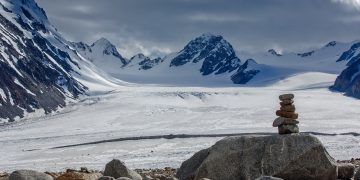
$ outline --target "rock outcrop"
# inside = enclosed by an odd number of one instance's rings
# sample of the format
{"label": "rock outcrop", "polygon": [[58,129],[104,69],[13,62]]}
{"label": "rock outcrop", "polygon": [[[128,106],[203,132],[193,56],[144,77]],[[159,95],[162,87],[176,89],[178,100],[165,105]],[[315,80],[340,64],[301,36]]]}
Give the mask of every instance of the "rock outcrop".
{"label": "rock outcrop", "polygon": [[11,173],[9,177],[9,180],[53,180],[53,178],[49,175],[44,173],[31,170],[19,170]]}
{"label": "rock outcrop", "polygon": [[359,170],[355,173],[354,180],[360,180],[360,170]]}
{"label": "rock outcrop", "polygon": [[340,163],[342,164],[338,164],[338,179],[343,179],[345,180],[353,178],[353,177],[355,173],[355,166],[353,164],[349,163]]}
{"label": "rock outcrop", "polygon": [[191,158],[183,163],[176,176],[181,180],[198,180],[202,178],[208,178],[214,180],[239,180],[237,179],[252,180],[264,176],[271,176],[286,179],[297,180],[302,179],[315,180],[329,180],[337,178],[337,167],[335,161],[328,153],[320,141],[315,137],[310,135],[296,134],[288,135],[258,136],[251,136],[229,137],[218,142],[207,150],[203,150],[197,153]]}
{"label": "rock outcrop", "polygon": [[142,177],[137,173],[127,168],[124,163],[119,160],[115,159],[113,159],[113,160],[106,164],[105,170],[104,172],[104,176],[108,176],[116,178],[125,177],[129,178],[133,180],[142,180]]}

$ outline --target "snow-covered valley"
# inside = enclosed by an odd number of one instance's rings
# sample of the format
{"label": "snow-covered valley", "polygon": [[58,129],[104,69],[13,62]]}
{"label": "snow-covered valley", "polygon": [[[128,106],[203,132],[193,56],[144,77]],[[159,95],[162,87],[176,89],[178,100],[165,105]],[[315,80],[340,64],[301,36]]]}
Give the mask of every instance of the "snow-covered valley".
{"label": "snow-covered valley", "polygon": [[130,167],[135,168],[166,167],[165,166],[179,167],[183,161],[199,150],[210,146],[222,137],[209,138],[159,139],[128,141],[122,141],[52,149],[55,147],[120,138],[157,135],[182,134],[214,134],[247,133],[276,133],[277,129],[271,126],[278,104],[278,94],[291,92],[295,94],[295,104],[300,115],[300,131],[323,133],[325,135],[317,135],[322,141],[332,156],[337,159],[349,159],[360,154],[360,138],[359,134],[360,101],[329,90],[337,75],[325,73],[310,72],[292,76],[266,87],[214,87],[210,88],[200,87],[166,87],[158,85],[121,85],[104,88],[89,96],[82,97],[81,101],[69,105],[57,113],[39,118],[28,119],[8,125],[0,126],[0,153],[2,157],[0,168],[7,171],[23,168],[33,167],[39,170],[61,170],[67,168],[78,168],[82,166],[97,169],[102,169],[104,164],[113,158],[118,158],[126,162]]}

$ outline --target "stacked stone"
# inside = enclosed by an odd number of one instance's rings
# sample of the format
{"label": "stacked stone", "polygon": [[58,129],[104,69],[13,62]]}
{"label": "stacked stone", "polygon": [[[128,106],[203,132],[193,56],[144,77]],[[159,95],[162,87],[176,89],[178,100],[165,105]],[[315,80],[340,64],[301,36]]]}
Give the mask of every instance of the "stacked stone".
{"label": "stacked stone", "polygon": [[295,111],[294,98],[294,94],[284,94],[279,96],[280,102],[281,107],[280,110],[276,111],[276,115],[280,117],[274,120],[273,125],[273,127],[278,127],[278,130],[279,134],[286,134],[299,133],[299,129],[298,125],[299,121],[297,121],[298,117],[298,115]]}

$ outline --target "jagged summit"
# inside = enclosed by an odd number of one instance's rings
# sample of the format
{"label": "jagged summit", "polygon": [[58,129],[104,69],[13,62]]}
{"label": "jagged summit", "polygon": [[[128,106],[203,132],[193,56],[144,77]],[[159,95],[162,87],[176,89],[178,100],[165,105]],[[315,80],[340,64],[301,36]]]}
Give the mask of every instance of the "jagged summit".
{"label": "jagged summit", "polygon": [[329,42],[329,43],[324,46],[326,47],[333,47],[337,45],[337,42],[336,41],[333,41]]}
{"label": "jagged summit", "polygon": [[136,59],[143,59],[147,58],[144,54],[140,53],[138,54],[137,54],[130,58],[130,61],[132,61]]}
{"label": "jagged summit", "polygon": [[181,66],[191,62],[192,63],[197,63],[202,62],[202,66],[200,72],[204,75],[208,75],[213,73],[220,74],[226,72],[231,72],[240,66],[241,62],[237,57],[233,48],[223,37],[219,35],[215,35],[207,33],[200,36],[189,42],[170,63],[170,67],[175,66]]}
{"label": "jagged summit", "polygon": [[96,52],[98,52],[103,51],[101,52],[105,55],[111,56],[111,55],[119,59],[123,64],[127,64],[127,60],[123,57],[120,54],[117,49],[115,45],[113,45],[110,41],[105,38],[101,38],[95,42],[91,45],[91,49]]}
{"label": "jagged summit", "polygon": [[273,54],[271,55],[279,56],[279,57],[283,55],[279,53],[276,51],[277,50],[271,49],[267,51],[269,52],[267,53]]}
{"label": "jagged summit", "polygon": [[99,39],[92,44],[91,47],[99,46],[100,47],[105,47],[114,46],[109,40],[103,37]]}
{"label": "jagged summit", "polygon": [[350,62],[347,64],[350,64],[355,61],[360,57],[360,42],[357,42],[355,43],[350,47],[351,48],[341,54],[340,58],[337,60],[338,62],[342,61],[346,61]]}
{"label": "jagged summit", "polygon": [[124,68],[132,67],[136,67],[139,70],[147,70],[152,68],[162,62],[163,62],[163,59],[159,58],[156,58],[152,59],[149,57],[148,57],[141,53],[140,53],[130,58],[130,59],[128,63]]}
{"label": "jagged summit", "polygon": [[[26,16],[31,15],[32,17],[40,22],[47,22],[48,20],[47,16],[44,10],[38,6],[38,4],[33,0],[0,0],[0,3],[9,10],[13,12],[19,14],[17,15],[22,15],[22,11],[24,14]],[[25,8],[28,12],[24,12],[23,12]]]}
{"label": "jagged summit", "polygon": [[81,74],[80,70],[80,66],[77,60],[73,58],[74,52],[70,50],[67,44],[55,30],[48,20],[44,10],[39,7],[34,0],[0,0],[0,23],[3,28],[0,29],[0,68],[0,97],[0,120],[5,119],[12,121],[19,117],[24,117],[25,113],[30,113],[41,108],[46,114],[54,111],[59,107],[65,107],[67,97],[73,98],[77,98],[80,94],[84,94],[87,88],[73,77],[72,73]]}

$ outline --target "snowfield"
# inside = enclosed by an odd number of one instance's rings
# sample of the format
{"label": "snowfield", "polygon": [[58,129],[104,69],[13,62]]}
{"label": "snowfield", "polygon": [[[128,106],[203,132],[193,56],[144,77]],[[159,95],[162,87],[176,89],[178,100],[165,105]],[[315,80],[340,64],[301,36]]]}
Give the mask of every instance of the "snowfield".
{"label": "snowfield", "polygon": [[278,95],[284,93],[295,93],[295,104],[300,115],[300,131],[323,133],[328,135],[317,135],[325,145],[332,156],[336,159],[348,159],[360,156],[360,136],[358,135],[360,127],[360,100],[344,96],[339,93],[329,91],[328,87],[332,85],[337,75],[332,74],[309,72],[292,76],[266,87],[214,87],[210,88],[198,87],[165,87],[154,85],[135,85],[101,87],[102,94],[95,88],[96,94],[85,97],[79,102],[70,104],[58,113],[39,118],[32,118],[12,124],[0,126],[0,169],[6,171],[24,168],[30,168],[45,171],[53,171],[84,166],[93,169],[103,169],[106,163],[115,157],[124,161],[132,168],[179,167],[182,161],[188,158],[201,149],[209,147],[223,137],[211,137],[176,139],[160,139],[112,142],[52,149],[56,147],[118,138],[144,136],[176,134],[268,133],[276,133],[277,129],[272,127],[272,121],[276,118],[275,112],[279,107]]}

